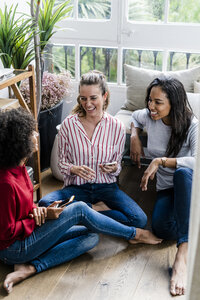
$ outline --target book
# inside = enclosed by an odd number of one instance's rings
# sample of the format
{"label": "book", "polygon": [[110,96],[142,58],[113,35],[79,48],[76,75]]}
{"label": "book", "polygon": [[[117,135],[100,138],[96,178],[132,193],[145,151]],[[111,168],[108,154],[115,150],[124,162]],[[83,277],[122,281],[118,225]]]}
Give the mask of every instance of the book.
{"label": "book", "polygon": [[5,69],[0,69],[0,80],[4,80],[12,76],[13,74],[14,69],[10,68],[3,68]]}

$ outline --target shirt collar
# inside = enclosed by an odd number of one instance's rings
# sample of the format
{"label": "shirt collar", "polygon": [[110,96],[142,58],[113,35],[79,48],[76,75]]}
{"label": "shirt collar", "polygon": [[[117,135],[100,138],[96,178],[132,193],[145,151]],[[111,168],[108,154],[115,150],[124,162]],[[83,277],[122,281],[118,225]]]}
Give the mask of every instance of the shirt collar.
{"label": "shirt collar", "polygon": [[7,171],[13,174],[17,175],[21,174],[24,169],[25,169],[25,165],[21,166],[18,166],[9,168],[4,171],[5,170],[0,170],[4,172]]}
{"label": "shirt collar", "polygon": [[[100,123],[103,121],[104,121],[109,118],[109,116],[107,112],[103,112],[103,115],[101,120]],[[76,123],[78,120],[79,122],[79,116],[80,115],[76,114],[74,115]]]}

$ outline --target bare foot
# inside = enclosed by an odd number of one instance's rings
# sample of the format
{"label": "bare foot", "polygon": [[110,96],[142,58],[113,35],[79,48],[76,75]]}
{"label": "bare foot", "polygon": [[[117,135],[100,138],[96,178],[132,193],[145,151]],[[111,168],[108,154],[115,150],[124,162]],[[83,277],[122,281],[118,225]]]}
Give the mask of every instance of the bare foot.
{"label": "bare foot", "polygon": [[136,235],[134,239],[128,241],[132,244],[144,243],[145,244],[158,244],[162,242],[162,239],[157,238],[155,235],[148,230],[140,229],[141,228],[136,228]]}
{"label": "bare foot", "polygon": [[13,285],[17,283],[22,281],[37,272],[34,266],[32,265],[21,264],[17,264],[15,265],[14,266],[14,272],[12,272],[7,275],[3,285],[8,294],[9,293],[11,293]]}
{"label": "bare foot", "polygon": [[180,244],[177,251],[176,256],[172,270],[172,276],[170,282],[170,292],[173,296],[180,295],[184,295],[186,291],[186,287],[187,267],[187,259],[188,247],[188,243],[183,243],[181,244]]}

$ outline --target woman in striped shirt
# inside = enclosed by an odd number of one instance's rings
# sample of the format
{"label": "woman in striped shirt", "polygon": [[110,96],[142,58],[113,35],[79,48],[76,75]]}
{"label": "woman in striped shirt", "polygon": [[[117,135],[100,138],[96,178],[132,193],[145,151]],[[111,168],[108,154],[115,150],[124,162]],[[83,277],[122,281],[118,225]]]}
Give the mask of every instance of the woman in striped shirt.
{"label": "woman in striped shirt", "polygon": [[[123,124],[117,119],[105,112],[109,103],[109,93],[105,77],[103,74],[97,71],[90,71],[82,76],[79,87],[79,95],[77,99],[77,105],[69,116],[62,123],[59,133],[59,165],[61,172],[64,176],[64,188],[53,192],[47,195],[40,200],[39,205],[43,206],[47,206],[54,202],[56,199],[63,200],[75,194],[77,201],[82,201],[90,205],[102,201],[109,207],[109,210],[101,211],[101,213],[123,224],[140,228],[144,228],[147,221],[146,215],[133,199],[132,199],[120,189],[116,183],[116,178],[119,174],[121,169],[121,161],[125,140],[125,130]],[[144,230],[145,234],[150,232]]]}

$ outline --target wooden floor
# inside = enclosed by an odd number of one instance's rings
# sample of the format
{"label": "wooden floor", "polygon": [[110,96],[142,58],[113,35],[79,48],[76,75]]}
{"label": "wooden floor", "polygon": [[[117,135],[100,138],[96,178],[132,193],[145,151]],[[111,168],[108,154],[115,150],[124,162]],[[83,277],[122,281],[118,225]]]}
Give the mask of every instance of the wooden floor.
{"label": "wooden floor", "polygon": [[[176,247],[174,242],[163,242],[162,244],[154,246],[148,245],[131,245],[122,239],[104,236],[101,235],[99,244],[89,252],[74,260],[30,278],[15,286],[13,292],[7,296],[1,286],[0,291],[0,299],[6,298],[6,300],[62,300],[123,300],[166,300],[172,298],[168,292],[169,286],[169,269],[172,265],[174,258]],[[144,169],[139,170],[132,166],[124,166],[120,176],[120,187],[136,200],[148,215],[148,226],[150,229],[151,216],[155,194],[155,183],[151,184],[148,192],[141,192],[139,189],[139,182]],[[52,177],[50,170],[43,172],[42,177],[43,196],[49,192],[61,187],[63,184]],[[7,273],[11,271],[12,267],[0,263],[0,279],[1,284]],[[186,296],[182,296],[177,298],[183,300]]]}

